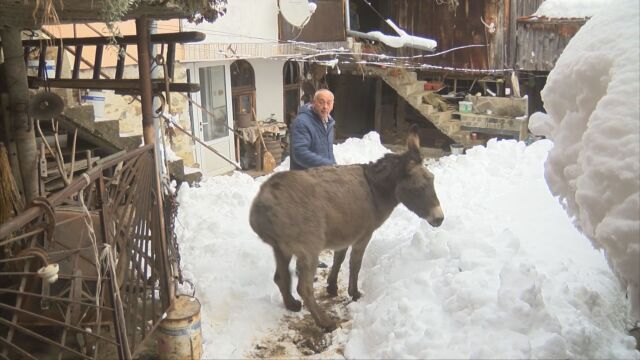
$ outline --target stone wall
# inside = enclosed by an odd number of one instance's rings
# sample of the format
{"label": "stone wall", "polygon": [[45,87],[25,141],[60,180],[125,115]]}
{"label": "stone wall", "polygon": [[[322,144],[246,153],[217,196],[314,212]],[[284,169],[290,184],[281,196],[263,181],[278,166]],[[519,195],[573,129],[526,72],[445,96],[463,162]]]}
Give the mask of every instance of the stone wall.
{"label": "stone wall", "polygon": [[[125,136],[138,135],[142,135],[142,115],[140,102],[128,95],[119,95],[112,91],[102,91],[105,98],[104,113],[103,120],[119,120],[120,126],[120,133]],[[174,153],[183,159],[185,166],[197,167],[194,156],[194,144],[190,137],[181,132],[176,130],[171,147]],[[188,101],[183,95],[176,93],[171,93],[171,107],[172,113],[176,115],[179,125],[186,130],[191,132],[191,127],[188,110]],[[186,72],[184,66],[176,62],[174,74],[174,82],[186,82]],[[139,78],[137,65],[125,66],[123,78]],[[102,70],[112,78],[115,78],[115,68],[105,68]],[[80,77],[90,76],[90,72],[88,71]],[[165,143],[169,146],[169,139],[165,137]],[[168,114],[168,108],[165,104],[164,111]],[[164,122],[161,117],[160,125],[164,127]],[[154,112],[158,109],[154,107]],[[160,71],[160,77],[163,71]]]}

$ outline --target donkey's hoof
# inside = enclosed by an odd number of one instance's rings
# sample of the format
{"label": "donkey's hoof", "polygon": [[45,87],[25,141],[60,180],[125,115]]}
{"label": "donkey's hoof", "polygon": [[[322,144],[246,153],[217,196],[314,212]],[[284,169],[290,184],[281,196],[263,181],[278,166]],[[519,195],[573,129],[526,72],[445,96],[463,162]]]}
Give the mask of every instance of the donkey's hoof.
{"label": "donkey's hoof", "polygon": [[298,312],[300,311],[302,307],[302,303],[300,301],[296,300],[293,300],[289,302],[285,302],[285,307],[289,310],[294,312]]}
{"label": "donkey's hoof", "polygon": [[326,333],[334,331],[337,327],[337,323],[333,321],[328,321],[320,326]]}
{"label": "donkey's hoof", "polygon": [[352,297],[353,301],[356,301],[362,297],[362,293],[357,290],[355,291],[349,291],[349,295]]}
{"label": "donkey's hoof", "polygon": [[328,285],[327,288],[327,293],[331,296],[337,296],[338,294],[338,290],[337,285]]}

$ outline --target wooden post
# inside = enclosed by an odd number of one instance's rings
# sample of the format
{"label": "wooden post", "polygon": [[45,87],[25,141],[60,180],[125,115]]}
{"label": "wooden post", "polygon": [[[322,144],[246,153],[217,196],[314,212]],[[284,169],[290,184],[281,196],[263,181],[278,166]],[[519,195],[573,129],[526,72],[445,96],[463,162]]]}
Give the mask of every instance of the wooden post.
{"label": "wooden post", "polygon": [[375,131],[381,134],[382,130],[382,113],[381,109],[382,105],[382,79],[378,77],[375,81],[375,95],[374,106],[374,127]]}
{"label": "wooden post", "polygon": [[152,100],[153,100],[151,81],[151,74],[150,59],[149,22],[146,16],[135,19],[136,27],[136,33],[138,37],[137,49],[138,55],[139,78],[140,82],[142,115],[143,137],[145,144],[155,144],[155,135]]}
{"label": "wooden post", "polygon": [[33,123],[26,112],[29,98],[26,67],[23,56],[23,51],[20,28],[8,27],[0,27],[0,34],[4,55],[4,62],[6,83],[10,86],[9,91],[11,122],[11,127],[18,155],[20,173],[24,190],[24,195],[27,205],[38,196],[38,154]]}
{"label": "wooden post", "polygon": [[402,132],[403,131],[409,128],[405,118],[406,111],[405,106],[406,106],[406,102],[404,98],[398,94],[397,98],[396,111],[396,131]]}

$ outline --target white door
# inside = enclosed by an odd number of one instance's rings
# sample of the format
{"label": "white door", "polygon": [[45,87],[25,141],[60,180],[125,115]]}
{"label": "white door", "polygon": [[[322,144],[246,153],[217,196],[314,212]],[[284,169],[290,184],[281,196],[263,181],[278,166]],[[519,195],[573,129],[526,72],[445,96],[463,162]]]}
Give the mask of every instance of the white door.
{"label": "white door", "polygon": [[227,159],[236,164],[233,135],[229,128],[233,128],[233,121],[230,109],[231,103],[231,97],[229,84],[229,69],[226,65],[210,63],[195,63],[194,68],[195,80],[200,84],[200,92],[192,94],[192,99],[207,111],[194,107],[194,134],[210,147],[220,154],[215,153],[201,144],[196,142],[195,156],[204,175],[218,175],[230,171],[236,168]]}

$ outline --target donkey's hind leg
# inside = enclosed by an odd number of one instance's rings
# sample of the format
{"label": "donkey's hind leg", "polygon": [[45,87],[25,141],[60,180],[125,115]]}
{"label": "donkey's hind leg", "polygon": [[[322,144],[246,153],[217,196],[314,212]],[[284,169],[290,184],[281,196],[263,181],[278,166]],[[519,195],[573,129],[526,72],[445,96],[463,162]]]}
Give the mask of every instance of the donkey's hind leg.
{"label": "donkey's hind leg", "polygon": [[297,267],[299,272],[299,276],[297,288],[298,293],[302,297],[304,304],[311,314],[316,324],[320,327],[329,332],[335,330],[337,325],[336,322],[327,316],[317,303],[315,299],[313,285],[313,280],[318,262],[317,256],[311,256],[304,254],[297,255]]}
{"label": "donkey's hind leg", "polygon": [[289,270],[289,266],[292,255],[285,255],[279,247],[276,244],[273,248],[276,261],[276,269],[274,277],[274,281],[277,285],[281,293],[285,306],[288,310],[296,312],[301,310],[301,302],[294,298],[291,293],[291,275]]}

